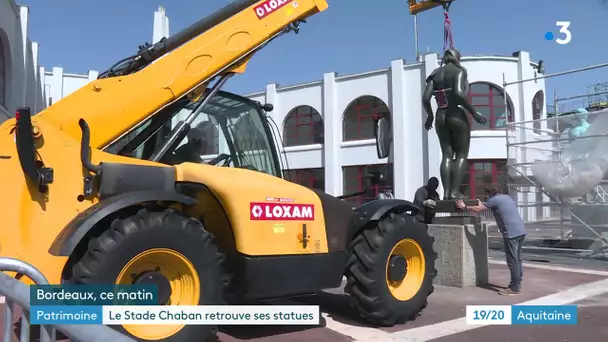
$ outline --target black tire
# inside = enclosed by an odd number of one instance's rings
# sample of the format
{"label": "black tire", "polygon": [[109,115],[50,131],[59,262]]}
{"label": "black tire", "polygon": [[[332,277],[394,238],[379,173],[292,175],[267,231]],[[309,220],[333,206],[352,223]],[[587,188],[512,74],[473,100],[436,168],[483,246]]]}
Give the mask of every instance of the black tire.
{"label": "black tire", "polygon": [[[219,305],[224,304],[222,289],[225,277],[222,271],[222,265],[225,259],[214,244],[214,236],[205,229],[200,221],[186,216],[172,209],[148,207],[125,217],[114,219],[108,228],[100,236],[89,241],[87,253],[73,266],[73,282],[79,284],[114,284],[122,268],[134,257],[144,251],[154,248],[168,248],[179,252],[193,264],[198,274],[201,287],[199,305]],[[183,328],[171,336],[162,340],[169,342],[214,341],[218,327],[201,325],[190,325]],[[139,341],[148,341],[132,335],[121,326],[114,326],[115,329]]]}
{"label": "black tire", "polygon": [[[391,213],[372,226],[366,228],[353,239],[350,247],[352,253],[347,263],[347,269],[345,273],[347,280],[345,291],[354,298],[355,306],[361,316],[370,323],[382,326],[388,326],[414,319],[427,306],[427,298],[434,291],[433,280],[436,275],[435,262],[437,255],[433,249],[434,239],[428,233],[427,226],[419,222],[405,213]],[[411,239],[418,243],[423,251],[425,262],[425,269],[423,281],[417,292],[411,299],[403,301],[396,299],[391,293],[387,284],[386,266],[394,246],[403,239]]]}

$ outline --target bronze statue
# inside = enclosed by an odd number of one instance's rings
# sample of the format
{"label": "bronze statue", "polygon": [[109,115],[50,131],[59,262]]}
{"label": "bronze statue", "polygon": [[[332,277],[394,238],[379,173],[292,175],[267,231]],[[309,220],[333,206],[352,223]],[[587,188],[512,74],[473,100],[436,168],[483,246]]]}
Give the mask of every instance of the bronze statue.
{"label": "bronze statue", "polygon": [[487,120],[470,103],[467,96],[469,86],[466,69],[460,65],[460,53],[454,49],[447,49],[444,54],[442,65],[433,71],[426,81],[426,86],[423,96],[423,105],[427,115],[424,129],[429,130],[433,127],[434,116],[430,100],[434,94],[438,106],[435,125],[440,144],[442,155],[440,174],[444,190],[443,200],[460,199],[464,197],[459,191],[463,176],[466,171],[471,135],[470,123],[464,110],[470,113],[473,119],[480,124],[486,124]]}

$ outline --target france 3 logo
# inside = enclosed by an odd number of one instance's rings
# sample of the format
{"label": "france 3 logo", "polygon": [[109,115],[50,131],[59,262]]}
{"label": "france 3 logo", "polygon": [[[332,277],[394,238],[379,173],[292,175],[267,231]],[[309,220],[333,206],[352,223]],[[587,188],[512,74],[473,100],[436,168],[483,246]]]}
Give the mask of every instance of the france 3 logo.
{"label": "france 3 logo", "polygon": [[553,41],[553,40],[557,43],[561,45],[565,45],[569,43],[572,39],[572,34],[570,30],[571,21],[556,21],[556,25],[559,29],[560,36],[556,37],[553,32],[549,31],[545,33],[545,39],[549,41]]}

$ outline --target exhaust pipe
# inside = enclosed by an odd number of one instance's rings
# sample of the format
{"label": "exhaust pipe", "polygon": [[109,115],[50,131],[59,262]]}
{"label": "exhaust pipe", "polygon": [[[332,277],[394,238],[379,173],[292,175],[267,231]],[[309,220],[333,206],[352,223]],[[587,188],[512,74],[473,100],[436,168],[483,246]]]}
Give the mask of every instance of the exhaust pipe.
{"label": "exhaust pipe", "polygon": [[36,186],[41,193],[48,193],[48,184],[53,183],[53,169],[44,167],[43,161],[37,159],[37,153],[32,132],[31,112],[29,107],[22,107],[17,110],[16,115],[16,129],[15,131],[17,151],[21,167],[24,173]]}
{"label": "exhaust pipe", "polygon": [[81,142],[81,162],[84,168],[93,173],[98,175],[100,168],[100,166],[92,164],[90,157],[90,130],[88,124],[82,117],[79,121],[79,125],[81,129],[82,133]]}

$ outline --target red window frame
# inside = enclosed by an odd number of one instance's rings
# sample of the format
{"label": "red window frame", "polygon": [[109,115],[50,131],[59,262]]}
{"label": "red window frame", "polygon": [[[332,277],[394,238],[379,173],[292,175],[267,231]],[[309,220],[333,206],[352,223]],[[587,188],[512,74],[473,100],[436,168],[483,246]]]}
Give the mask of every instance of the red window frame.
{"label": "red window frame", "polygon": [[[367,172],[374,171],[382,171],[388,174],[393,165],[391,162],[386,164],[361,165],[347,166],[343,166],[343,194],[345,195],[362,191],[364,190],[364,176],[367,168]],[[381,186],[374,186],[371,193],[347,198],[344,200],[353,206],[357,206],[370,200],[374,200],[380,192],[386,190],[392,190],[393,186],[393,181],[388,181],[389,185]],[[349,171],[355,171],[355,176],[348,176]],[[355,182],[351,183],[354,179]]]}
{"label": "red window frame", "polygon": [[[535,95],[533,99],[532,104],[533,120],[538,120],[541,119],[542,112],[544,104],[544,94],[542,90],[539,90]],[[541,132],[541,123],[540,121],[536,122],[536,121],[533,124],[534,132],[538,134],[542,133]]]}
{"label": "red window frame", "polygon": [[[484,115],[488,122],[486,125],[480,125],[475,122],[469,114],[468,118],[471,123],[471,130],[497,130],[504,129],[504,127],[496,128],[497,114],[504,110],[504,96],[507,96],[507,104],[508,112],[507,114],[509,122],[513,122],[514,120],[512,104],[507,94],[495,85],[485,82],[474,82],[470,84],[470,90],[468,96],[469,101],[471,102],[476,109],[487,108],[489,112],[489,117]],[[487,92],[475,92],[472,90],[476,87],[481,85],[488,87]],[[487,104],[476,104],[475,98],[487,98]],[[503,97],[499,104],[494,101],[494,96]]]}
{"label": "red window frame", "polygon": [[[505,175],[505,181],[503,185],[503,192],[507,190],[506,178],[507,174],[507,163],[506,159],[476,160],[468,160],[468,172],[467,170],[468,178],[466,174],[462,182],[460,191],[466,196],[472,199],[478,199],[483,200],[488,199],[484,189],[480,187],[492,184],[500,184],[499,179],[499,175]],[[489,174],[491,179],[491,183],[483,182],[479,184],[476,180],[476,176],[480,173]],[[491,164],[490,171],[482,171],[475,168],[475,164]]]}
{"label": "red window frame", "polygon": [[324,168],[310,168],[308,169],[297,169],[285,170],[283,171],[286,179],[292,182],[309,188],[314,189],[325,191],[325,177]]}
{"label": "red window frame", "polygon": [[[390,118],[390,110],[386,104],[380,99],[374,96],[367,95],[365,96],[361,96],[351,103],[344,113],[343,122],[343,141],[353,141],[370,139],[374,139],[374,124],[375,120],[381,117],[385,117]],[[354,130],[350,125],[354,124],[356,128]],[[353,130],[356,134],[352,134]],[[369,127],[369,130],[364,129]]]}
{"label": "red window frame", "polygon": [[[283,142],[285,147],[309,145],[314,144],[323,144],[324,140],[324,129],[323,120],[319,112],[311,106],[306,105],[302,105],[291,110],[286,117],[284,127]],[[300,127],[306,127],[305,131],[306,133],[302,135],[300,131]]]}

